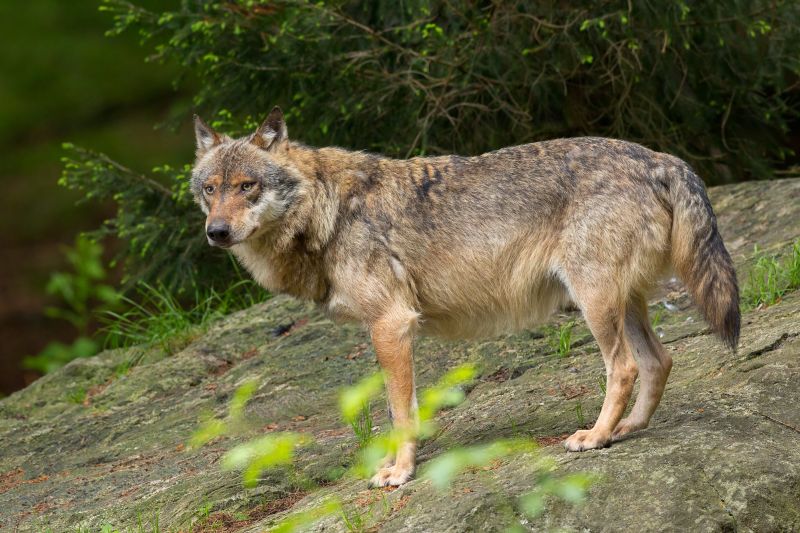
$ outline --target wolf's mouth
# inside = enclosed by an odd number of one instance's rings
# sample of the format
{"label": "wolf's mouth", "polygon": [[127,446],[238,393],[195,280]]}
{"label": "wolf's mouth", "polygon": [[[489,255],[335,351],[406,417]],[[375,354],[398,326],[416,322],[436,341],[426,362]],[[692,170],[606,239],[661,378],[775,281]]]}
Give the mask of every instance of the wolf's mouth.
{"label": "wolf's mouth", "polygon": [[210,238],[208,238],[208,244],[213,247],[218,247],[223,249],[227,249],[238,243],[238,242],[231,241],[221,242],[213,240]]}

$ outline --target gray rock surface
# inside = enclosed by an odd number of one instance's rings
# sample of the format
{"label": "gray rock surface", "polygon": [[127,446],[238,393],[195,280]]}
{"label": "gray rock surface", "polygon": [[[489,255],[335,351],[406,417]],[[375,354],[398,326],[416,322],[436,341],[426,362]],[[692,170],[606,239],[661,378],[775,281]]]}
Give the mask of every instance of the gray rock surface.
{"label": "gray rock surface", "polygon": [[[577,318],[570,355],[559,358],[540,329],[471,343],[419,339],[416,354],[418,382],[423,388],[460,362],[477,362],[483,370],[464,403],[439,415],[442,431],[419,449],[421,465],[449,448],[516,436],[535,437],[559,465],[557,473],[590,472],[601,475],[582,508],[552,500],[541,518],[529,522],[516,507],[516,496],[535,488],[535,457],[520,455],[462,474],[444,494],[424,480],[415,480],[398,490],[368,490],[365,481],[343,473],[352,462],[357,443],[351,429],[337,417],[336,391],[377,369],[367,334],[358,326],[333,324],[311,306],[281,296],[223,319],[172,356],[157,347],[106,351],[93,358],[78,360],[0,402],[0,531],[99,531],[104,524],[134,530],[140,521],[148,532],[157,518],[161,531],[263,531],[290,513],[309,508],[331,493],[343,499],[348,517],[361,522],[363,531],[495,531],[515,524],[534,530],[616,531],[800,531],[800,292],[791,293],[774,306],[745,312],[740,350],[730,354],[709,332],[678,283],[667,283],[650,308],[661,309],[663,340],[676,362],[662,403],[649,428],[609,448],[577,454],[565,453],[558,442],[581,425],[593,422],[602,402],[603,365],[595,344],[577,315],[556,315],[554,323]],[[742,279],[754,244],[779,253],[800,235],[800,179],[738,184],[710,190],[722,231]],[[205,413],[224,414],[233,390],[253,377],[260,384],[246,411],[250,437],[270,431],[291,430],[312,434],[315,443],[299,451],[295,469],[269,471],[255,489],[243,489],[239,473],[222,470],[219,457],[247,436],[221,438],[194,452],[183,447]],[[321,531],[347,531],[341,514],[324,519],[314,527]],[[382,404],[375,412],[377,423],[387,424]],[[128,361],[136,364],[126,373],[119,371]],[[678,310],[665,310],[664,299]]]}

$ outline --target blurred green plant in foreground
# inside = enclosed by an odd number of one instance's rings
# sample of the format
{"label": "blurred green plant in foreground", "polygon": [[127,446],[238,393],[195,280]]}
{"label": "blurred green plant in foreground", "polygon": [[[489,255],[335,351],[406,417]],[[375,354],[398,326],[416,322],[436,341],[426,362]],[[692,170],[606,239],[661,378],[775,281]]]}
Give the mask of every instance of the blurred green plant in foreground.
{"label": "blurred green plant in foreground", "polygon": [[[430,482],[440,490],[445,491],[460,473],[519,455],[530,460],[535,472],[535,488],[518,499],[519,511],[532,519],[544,511],[547,498],[556,497],[572,504],[581,504],[595,478],[589,474],[578,473],[561,476],[554,475],[556,468],[555,461],[538,453],[536,442],[530,439],[516,438],[499,440],[469,447],[460,447],[444,452],[424,465],[419,477]],[[442,409],[456,406],[465,399],[464,387],[477,377],[478,371],[474,365],[464,364],[449,371],[434,385],[422,391],[420,396],[418,429],[410,432],[394,428],[367,441],[360,438],[350,474],[360,478],[370,476],[384,457],[395,452],[400,444],[410,437],[425,440],[438,432],[439,426],[435,418]],[[255,486],[264,470],[279,466],[292,466],[296,449],[311,444],[311,436],[292,432],[274,432],[233,447],[222,457],[223,468],[242,471],[245,487]],[[243,419],[245,406],[257,389],[255,382],[248,382],[235,391],[226,418],[208,417],[190,439],[188,449],[196,449],[219,437],[240,435],[246,428]],[[291,532],[307,526],[327,516],[336,515],[351,529],[357,524],[363,525],[363,517],[351,515],[339,497],[328,497],[308,510],[292,513],[276,524],[271,531]],[[383,374],[377,373],[340,392],[339,405],[342,418],[351,424],[361,416],[363,407],[382,391]]]}

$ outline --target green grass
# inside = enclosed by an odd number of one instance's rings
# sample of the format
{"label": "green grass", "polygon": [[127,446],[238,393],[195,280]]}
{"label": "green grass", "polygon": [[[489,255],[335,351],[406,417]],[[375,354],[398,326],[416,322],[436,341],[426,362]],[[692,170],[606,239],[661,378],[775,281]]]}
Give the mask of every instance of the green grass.
{"label": "green grass", "polygon": [[72,403],[78,404],[82,404],[85,400],[87,396],[87,391],[85,387],[81,387],[67,394],[67,400]]}
{"label": "green grass", "polygon": [[213,505],[211,502],[207,502],[198,507],[195,513],[198,521],[197,524],[203,524],[209,521],[213,507]]}
{"label": "green grass", "polygon": [[583,411],[582,406],[582,402],[578,401],[575,408],[576,414],[577,419],[579,427],[583,428],[586,424],[586,420]]}
{"label": "green grass", "polygon": [[362,406],[358,416],[348,420],[358,440],[360,449],[368,445],[372,439],[372,429],[374,421],[372,415],[370,401],[365,401]]}
{"label": "green grass", "polygon": [[606,381],[606,377],[604,376],[599,376],[598,379],[598,384],[601,391],[604,396],[606,393],[606,388],[607,386]]}
{"label": "green grass", "polygon": [[[356,533],[362,533],[368,530],[368,526],[373,516],[378,500],[369,504],[367,510],[361,511],[356,507],[341,506],[339,514],[345,527],[349,532]],[[382,509],[383,516],[387,516],[390,512],[390,507],[384,493],[381,493],[379,499]]]}
{"label": "green grass", "polygon": [[[213,289],[203,292],[198,291],[194,295],[192,304],[186,305],[176,296],[163,286],[156,287],[146,284],[140,286],[135,300],[131,298],[123,298],[123,302],[129,307],[125,312],[108,311],[105,316],[106,346],[111,347],[124,347],[136,345],[158,345],[166,354],[171,354],[182,349],[208,329],[211,323],[235,311],[243,309],[264,301],[268,298],[268,294],[250,280],[242,280],[220,293]],[[117,370],[126,373],[135,362],[131,362],[127,368],[121,367]]]}
{"label": "green grass", "polygon": [[[523,437],[516,439],[502,439],[467,447],[457,447],[442,453],[426,464],[419,477],[428,480],[445,495],[460,474],[520,455],[532,454],[531,460],[536,466],[537,487],[516,500],[527,517],[536,517],[544,511],[546,499],[555,497],[572,504],[580,504],[585,499],[587,490],[595,478],[583,473],[553,476],[556,464],[554,459],[538,455],[536,441]],[[222,457],[222,468],[243,471],[243,482],[247,488],[257,484],[263,471],[271,468],[293,466],[296,449],[312,443],[313,439],[308,435],[289,432],[276,432],[235,446]],[[434,385],[421,391],[419,406],[419,427],[412,431],[411,438],[429,439],[440,430],[435,416],[443,409],[454,407],[466,399],[463,386],[478,378],[478,368],[467,363],[449,371]],[[370,530],[375,527],[374,511],[382,508],[384,516],[391,511],[382,493],[378,491],[379,499],[373,500],[365,511],[334,495],[315,507],[287,515],[271,531],[286,532],[309,526],[324,516],[338,515],[345,529],[354,532]],[[234,436],[241,433],[237,420],[242,419],[244,407],[254,391],[253,385],[243,385],[233,395],[227,417],[207,419],[192,437],[191,448],[201,447],[220,435]],[[350,424],[361,415],[360,432],[372,425],[367,423],[369,402],[381,393],[383,381],[382,374],[376,373],[341,391],[339,401],[342,418]],[[361,450],[350,472],[358,476],[370,476],[387,452],[396,452],[399,445],[409,437],[408,431],[396,428],[387,433],[375,435]],[[579,402],[577,411],[581,425],[585,424]],[[312,485],[303,489],[310,490],[316,487]]]}
{"label": "green grass", "polygon": [[663,321],[663,309],[660,307],[654,311],[652,315],[651,320],[651,326],[654,331]]}
{"label": "green grass", "polygon": [[572,331],[575,325],[575,321],[569,321],[556,327],[550,327],[546,328],[546,333],[548,337],[548,343],[555,352],[562,358],[566,357],[570,354],[571,350]]}
{"label": "green grass", "polygon": [[749,309],[772,305],[780,301],[785,294],[800,288],[800,238],[793,243],[789,253],[780,258],[774,254],[767,254],[754,247],[753,264],[742,291],[742,300],[745,307]]}

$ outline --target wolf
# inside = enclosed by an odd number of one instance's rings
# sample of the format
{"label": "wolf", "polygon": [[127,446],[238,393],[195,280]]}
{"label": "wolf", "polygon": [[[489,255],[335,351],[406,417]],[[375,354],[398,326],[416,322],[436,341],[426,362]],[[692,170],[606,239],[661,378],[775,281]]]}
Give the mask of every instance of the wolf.
{"label": "wolf", "polygon": [[[391,421],[408,436],[370,481],[372,486],[400,485],[411,479],[415,468],[416,403],[412,348],[415,335],[430,334],[451,338],[483,336],[529,327],[545,320],[553,311],[570,304],[579,308],[600,349],[607,373],[605,400],[593,428],[573,433],[563,444],[569,452],[605,447],[629,433],[647,427],[663,393],[673,362],[650,327],[646,295],[672,269],[681,277],[710,327],[735,351],[740,331],[739,290],[732,261],[723,243],[703,182],[683,160],[626,141],[591,137],[550,140],[506,148],[470,158],[454,155],[401,160],[337,148],[314,148],[289,140],[283,113],[277,106],[254,133],[237,139],[219,133],[195,116],[196,156],[190,187],[206,217],[205,230],[209,245],[229,249],[258,282],[268,290],[315,302],[336,318],[358,321],[367,327],[384,374]],[[623,418],[637,376],[641,387],[630,413]]]}

